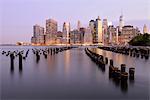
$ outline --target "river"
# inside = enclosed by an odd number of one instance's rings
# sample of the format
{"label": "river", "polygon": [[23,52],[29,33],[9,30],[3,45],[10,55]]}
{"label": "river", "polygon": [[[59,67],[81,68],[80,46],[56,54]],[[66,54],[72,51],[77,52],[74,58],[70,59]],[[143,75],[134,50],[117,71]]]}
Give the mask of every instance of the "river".
{"label": "river", "polygon": [[10,70],[10,57],[0,54],[0,72],[1,96],[2,100],[36,100],[63,99],[68,100],[73,99],[77,100],[80,99],[85,100],[89,99],[94,100],[92,99],[105,100],[148,100],[150,92],[149,90],[150,88],[150,73],[149,75],[150,67],[150,60],[140,59],[142,58],[136,58],[124,55],[98,49],[90,48],[91,50],[104,56],[114,60],[114,65],[120,68],[120,64],[126,64],[127,68],[127,73],[129,67],[135,67],[135,79],[131,81],[129,79],[126,86],[123,86],[109,78],[108,69],[109,71],[109,65],[105,65],[105,70],[103,70],[94,63],[86,54],[83,48],[74,48],[70,50],[64,51],[54,55],[48,55],[46,60],[42,54],[40,60],[41,61],[37,62],[33,54],[31,49],[36,48],[46,48],[44,47],[31,47],[33,46],[23,47],[16,46],[12,47],[6,46],[1,46],[0,48],[1,53],[4,49],[6,51],[11,50],[9,51],[18,50],[25,50],[30,49],[29,54],[26,60],[23,60],[23,68],[21,72],[19,69],[18,58],[15,58],[15,64],[14,71]]}

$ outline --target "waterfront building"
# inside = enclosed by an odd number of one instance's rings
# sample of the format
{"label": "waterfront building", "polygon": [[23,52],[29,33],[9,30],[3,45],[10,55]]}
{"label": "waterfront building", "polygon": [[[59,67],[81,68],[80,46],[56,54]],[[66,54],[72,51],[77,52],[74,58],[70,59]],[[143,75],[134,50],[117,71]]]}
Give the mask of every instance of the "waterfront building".
{"label": "waterfront building", "polygon": [[80,30],[81,26],[81,22],[79,20],[77,24],[77,29]]}
{"label": "waterfront building", "polygon": [[81,27],[79,33],[80,35],[79,39],[81,44],[85,43],[84,42],[84,38],[85,32],[86,29],[82,27],[82,29]]}
{"label": "waterfront building", "polygon": [[55,39],[57,31],[58,25],[57,26],[57,21],[56,21],[53,19],[49,19],[47,20],[46,21],[46,43],[47,45],[54,44],[55,43]]}
{"label": "waterfront building", "polygon": [[116,26],[115,28],[112,24],[112,26],[109,26],[108,29],[108,38],[109,40],[108,39],[108,44],[116,44],[116,30],[117,32]]}
{"label": "waterfront building", "polygon": [[143,34],[148,33],[148,29],[145,23],[143,29]]}
{"label": "waterfront building", "polygon": [[116,44],[119,44],[119,29],[117,27],[116,32]]}
{"label": "waterfront building", "polygon": [[31,42],[32,44],[36,44],[36,39],[33,35],[31,38]]}
{"label": "waterfront building", "polygon": [[66,22],[64,22],[63,27],[63,35],[64,43],[68,43],[66,44],[70,43],[70,34],[71,28],[70,27],[70,23]]}
{"label": "waterfront building", "polygon": [[104,32],[102,33],[107,34],[108,24],[108,23],[107,19],[103,19],[103,24]]}
{"label": "waterfront building", "polygon": [[88,45],[92,44],[92,35],[90,27],[88,27],[85,29],[84,42],[85,46],[87,44]]}
{"label": "waterfront building", "polygon": [[63,32],[59,31],[58,31],[56,35],[58,36],[56,37],[63,37]]}
{"label": "waterfront building", "polygon": [[119,45],[117,44],[122,45],[127,45],[129,41],[135,37],[136,36],[140,34],[141,34],[138,28],[134,28],[134,27],[130,25],[125,25],[127,26],[122,27],[122,33],[119,32],[119,25],[118,27],[110,26],[108,28],[109,40],[108,44],[115,45]]}
{"label": "waterfront building", "polygon": [[91,31],[92,37],[92,41],[93,43],[97,43],[97,36],[96,32],[95,21],[93,20],[92,19],[89,23],[89,27]]}
{"label": "waterfront building", "polygon": [[80,28],[80,30],[76,29],[70,32],[70,43],[73,44],[84,44],[84,40],[85,30],[87,29],[83,28]]}
{"label": "waterfront building", "polygon": [[98,17],[96,20],[97,21],[92,20],[89,22],[89,26],[92,34],[93,42],[95,44],[99,43],[103,43],[103,31],[102,22],[99,16]]}
{"label": "waterfront building", "polygon": [[134,28],[134,27],[130,25],[127,25],[122,28],[122,33],[119,37],[119,40],[120,44],[127,45],[125,44],[129,44],[127,43],[136,36],[140,34],[140,32],[138,28]]}
{"label": "waterfront building", "polygon": [[119,19],[119,31],[122,32],[122,29],[124,25],[124,18],[122,14]]}
{"label": "waterfront building", "polygon": [[96,42],[100,43],[103,43],[103,34],[102,30],[103,32],[102,27],[102,22],[99,16],[98,17],[96,20],[96,31],[97,37],[95,37],[99,39],[97,39],[98,41]]}
{"label": "waterfront building", "polygon": [[70,32],[70,40],[71,44],[81,44],[80,37],[81,36],[79,30],[76,29]]}
{"label": "waterfront building", "polygon": [[107,44],[108,36],[108,23],[107,19],[103,19],[103,43],[106,44]]}
{"label": "waterfront building", "polygon": [[70,32],[70,42],[71,44],[75,44],[78,38],[76,38],[76,35],[80,32],[76,29],[74,29],[74,30]]}
{"label": "waterfront building", "polygon": [[45,40],[44,35],[44,28],[38,25],[34,25],[33,28],[33,37],[31,39],[31,43],[39,45],[37,44],[41,45],[39,44],[44,44]]}
{"label": "waterfront building", "polygon": [[59,31],[58,31],[55,37],[55,40],[56,44],[62,44],[63,42],[63,32]]}

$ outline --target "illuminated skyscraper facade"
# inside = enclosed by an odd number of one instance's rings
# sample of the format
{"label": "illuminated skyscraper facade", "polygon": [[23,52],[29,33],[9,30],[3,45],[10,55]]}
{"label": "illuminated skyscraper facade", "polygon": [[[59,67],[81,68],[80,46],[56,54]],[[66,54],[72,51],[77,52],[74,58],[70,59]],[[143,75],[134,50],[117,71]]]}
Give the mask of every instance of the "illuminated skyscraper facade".
{"label": "illuminated skyscraper facade", "polygon": [[96,20],[96,27],[97,41],[99,43],[103,43],[103,33],[102,26],[102,22],[99,16],[98,17]]}
{"label": "illuminated skyscraper facade", "polygon": [[57,23],[58,22],[52,19],[48,19],[47,21],[46,19],[46,44],[51,44],[55,43],[55,36],[57,32],[57,27],[58,27]]}
{"label": "illuminated skyscraper facade", "polygon": [[71,31],[70,27],[70,23],[66,22],[64,22],[63,27],[63,38],[65,43],[70,43],[70,29]]}
{"label": "illuminated skyscraper facade", "polygon": [[124,25],[124,18],[122,14],[119,19],[119,31],[122,32],[122,29]]}
{"label": "illuminated skyscraper facade", "polygon": [[33,26],[33,37],[31,38],[31,42],[34,44],[44,44],[45,40],[44,39],[44,28],[36,24],[36,25]]}
{"label": "illuminated skyscraper facade", "polygon": [[79,20],[77,24],[77,29],[80,30],[81,26],[81,22]]}
{"label": "illuminated skyscraper facade", "polygon": [[148,33],[148,29],[146,25],[147,24],[144,24],[143,31],[143,33]]}

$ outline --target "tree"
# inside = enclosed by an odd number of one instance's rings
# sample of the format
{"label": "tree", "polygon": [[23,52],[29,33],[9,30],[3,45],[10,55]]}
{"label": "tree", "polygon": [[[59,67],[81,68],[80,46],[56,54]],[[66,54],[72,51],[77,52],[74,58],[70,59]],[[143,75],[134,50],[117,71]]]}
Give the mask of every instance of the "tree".
{"label": "tree", "polygon": [[137,46],[150,46],[150,34],[146,33],[145,34],[134,37],[129,43],[130,45]]}

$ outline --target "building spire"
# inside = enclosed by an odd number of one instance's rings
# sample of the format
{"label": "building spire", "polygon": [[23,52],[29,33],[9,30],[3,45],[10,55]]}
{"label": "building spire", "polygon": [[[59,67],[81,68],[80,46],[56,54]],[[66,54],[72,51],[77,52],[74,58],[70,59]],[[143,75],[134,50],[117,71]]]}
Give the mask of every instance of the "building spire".
{"label": "building spire", "polygon": [[98,20],[100,20],[100,16],[98,16]]}
{"label": "building spire", "polygon": [[79,31],[81,27],[81,23],[80,20],[78,20],[77,27],[77,28]]}

